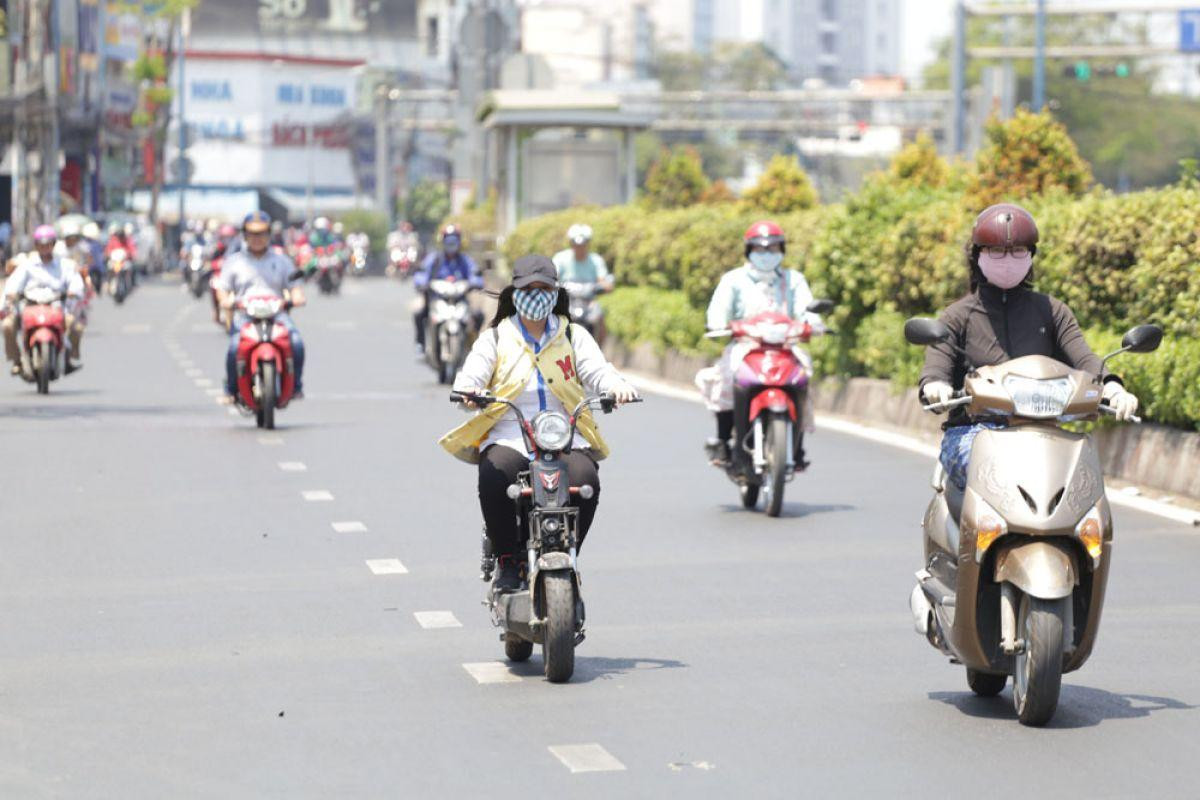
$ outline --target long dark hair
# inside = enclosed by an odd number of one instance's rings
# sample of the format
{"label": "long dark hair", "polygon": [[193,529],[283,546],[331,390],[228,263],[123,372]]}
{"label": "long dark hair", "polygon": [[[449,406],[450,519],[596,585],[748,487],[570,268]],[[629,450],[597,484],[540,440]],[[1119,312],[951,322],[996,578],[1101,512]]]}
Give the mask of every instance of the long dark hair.
{"label": "long dark hair", "polygon": [[[965,261],[969,274],[969,289],[968,294],[974,294],[979,286],[988,283],[983,275],[979,266],[979,256],[983,248],[979,245],[974,244],[969,237],[964,248]],[[1020,285],[1031,289],[1035,274],[1035,266],[1031,265],[1030,271]],[[1037,246],[1030,246],[1031,257],[1036,257]]]}
{"label": "long dark hair", "polygon": [[[497,300],[498,304],[496,313],[489,327],[496,327],[504,320],[518,313],[513,300],[514,287],[510,284],[499,293]],[[560,287],[556,301],[551,313],[554,315],[569,316],[570,312],[570,299],[568,293]]]}

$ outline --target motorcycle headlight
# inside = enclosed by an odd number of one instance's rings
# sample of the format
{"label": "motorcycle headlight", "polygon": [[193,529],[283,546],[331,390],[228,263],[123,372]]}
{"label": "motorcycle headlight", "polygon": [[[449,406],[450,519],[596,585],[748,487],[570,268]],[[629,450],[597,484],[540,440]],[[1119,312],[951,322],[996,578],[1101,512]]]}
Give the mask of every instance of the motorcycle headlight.
{"label": "motorcycle headlight", "polygon": [[774,323],[772,324],[759,326],[759,335],[764,343],[777,345],[782,344],[786,341],[788,332],[790,327],[789,323]]}
{"label": "motorcycle headlight", "polygon": [[1003,384],[1013,401],[1016,415],[1034,418],[1055,418],[1061,416],[1074,391],[1073,381],[1069,378],[1034,379],[1011,375],[1004,378]]}
{"label": "motorcycle headlight", "polygon": [[543,412],[534,419],[532,424],[534,441],[541,449],[549,451],[560,451],[566,448],[569,442],[571,434],[571,424],[565,415],[555,412]]}

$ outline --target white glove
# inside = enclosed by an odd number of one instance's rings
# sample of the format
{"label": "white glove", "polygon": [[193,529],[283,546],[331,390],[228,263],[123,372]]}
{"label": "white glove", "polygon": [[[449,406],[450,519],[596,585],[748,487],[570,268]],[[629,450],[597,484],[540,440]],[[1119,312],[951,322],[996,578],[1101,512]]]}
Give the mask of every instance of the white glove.
{"label": "white glove", "polygon": [[954,389],[950,384],[942,381],[931,381],[925,385],[922,391],[923,396],[928,404],[937,404],[944,405],[953,399]]}
{"label": "white glove", "polygon": [[618,384],[612,388],[611,392],[618,405],[634,401],[638,399],[639,395],[635,387],[623,380]]}
{"label": "white glove", "polygon": [[1137,397],[1124,389],[1122,385],[1115,381],[1110,381],[1104,384],[1102,396],[1107,405],[1111,407],[1114,412],[1113,416],[1119,421],[1127,421],[1137,413],[1139,402]]}

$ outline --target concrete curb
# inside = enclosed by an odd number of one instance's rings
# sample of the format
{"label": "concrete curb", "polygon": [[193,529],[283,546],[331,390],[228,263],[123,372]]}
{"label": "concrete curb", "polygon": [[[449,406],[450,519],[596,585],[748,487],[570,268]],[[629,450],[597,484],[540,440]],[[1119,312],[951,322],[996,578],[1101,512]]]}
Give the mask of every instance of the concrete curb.
{"label": "concrete curb", "polygon": [[[1189,525],[1200,526],[1200,435],[1150,424],[1107,427],[1093,435],[1106,473],[1117,486],[1108,486],[1109,501]],[[818,426],[868,439],[932,457],[937,456],[941,418],[922,412],[914,388],[897,394],[889,381],[857,377],[845,382],[827,381],[817,386],[814,397]],[[707,359],[668,352],[660,354],[647,344],[631,348],[610,340],[604,348],[612,361],[646,391],[696,403],[703,402],[691,383],[696,371],[710,364]],[[1180,496],[1180,505],[1171,497],[1155,500],[1145,495],[1165,493]]]}

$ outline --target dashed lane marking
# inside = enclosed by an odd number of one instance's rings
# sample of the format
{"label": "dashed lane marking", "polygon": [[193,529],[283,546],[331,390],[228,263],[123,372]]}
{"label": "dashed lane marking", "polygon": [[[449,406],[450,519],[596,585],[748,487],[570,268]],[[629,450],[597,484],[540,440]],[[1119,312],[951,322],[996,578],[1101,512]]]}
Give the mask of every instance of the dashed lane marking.
{"label": "dashed lane marking", "polygon": [[600,745],[595,743],[587,744],[549,746],[548,750],[573,773],[613,771],[623,771],[627,768],[616,758]]}
{"label": "dashed lane marking", "polygon": [[224,389],[220,388],[213,387],[205,390],[205,393],[210,397],[216,398],[220,398],[224,396]]}
{"label": "dashed lane marking", "polygon": [[[281,446],[285,443],[281,436],[273,436],[265,435],[257,437],[257,441],[264,446]],[[234,409],[230,409],[235,413],[239,413]]]}
{"label": "dashed lane marking", "polygon": [[334,496],[329,490],[308,490],[301,493],[304,500],[308,502],[329,502],[334,500]]}
{"label": "dashed lane marking", "polygon": [[361,533],[369,531],[367,526],[360,521],[341,521],[339,522],[332,522],[331,526],[334,532],[339,533]]}
{"label": "dashed lane marking", "polygon": [[213,380],[206,378],[197,378],[193,380],[197,387],[203,388],[207,388],[213,385]]}
{"label": "dashed lane marking", "polygon": [[386,559],[370,559],[366,560],[366,564],[373,574],[378,575],[392,575],[407,574],[408,570],[397,558],[388,558]]}
{"label": "dashed lane marking", "polygon": [[516,683],[522,680],[521,676],[512,672],[506,663],[496,661],[488,662],[466,663],[462,664],[463,668],[480,684]]}
{"label": "dashed lane marking", "polygon": [[129,323],[123,325],[121,329],[123,334],[145,334],[150,333],[151,329],[150,325],[146,323]]}
{"label": "dashed lane marking", "polygon": [[307,467],[303,462],[295,461],[284,461],[282,462],[278,462],[279,469],[286,472],[303,472],[307,471]]}
{"label": "dashed lane marking", "polygon": [[414,616],[422,628],[429,629],[461,628],[462,625],[451,611],[423,611],[419,612],[414,612]]}

